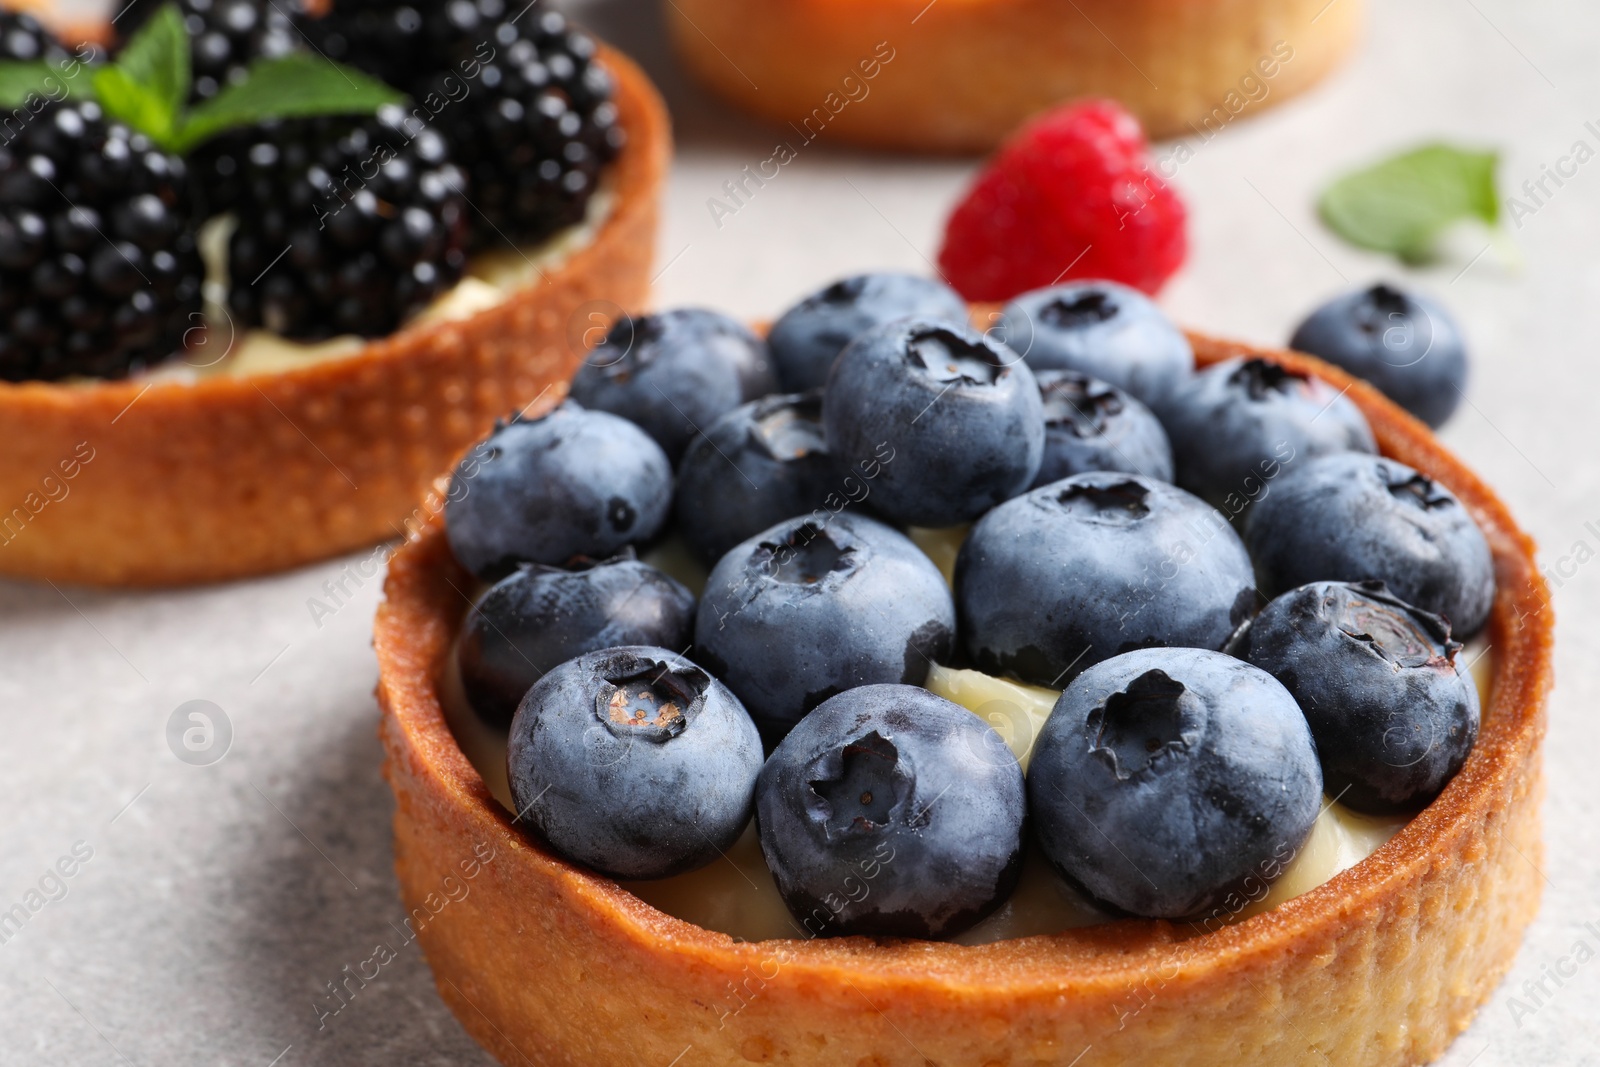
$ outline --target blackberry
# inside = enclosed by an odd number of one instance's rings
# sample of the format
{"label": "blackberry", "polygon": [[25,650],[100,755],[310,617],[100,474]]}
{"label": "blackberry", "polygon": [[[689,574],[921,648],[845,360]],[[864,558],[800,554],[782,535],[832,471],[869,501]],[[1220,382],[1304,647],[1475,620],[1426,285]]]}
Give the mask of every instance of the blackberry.
{"label": "blackberry", "polygon": [[424,128],[397,106],[388,106],[372,118],[314,118],[261,126],[240,161],[239,198],[232,205],[238,223],[230,244],[230,305],[241,326],[261,326],[288,338],[311,341],[344,334],[385,336],[460,278],[465,264],[466,182],[451,161],[445,141],[435,130]]}
{"label": "blackberry", "polygon": [[[299,49],[303,39],[298,24],[299,5],[268,0],[177,0],[191,43],[192,78],[190,95],[193,102],[215,97],[225,86],[242,79],[248,66],[257,59],[281,57]],[[137,0],[116,19],[120,38],[126,41],[168,0]]]}
{"label": "blackberry", "polygon": [[113,378],[168,356],[181,347],[184,331],[199,321],[203,268],[186,224],[192,213],[187,171],[182,160],[157,150],[146,137],[105,118],[97,104],[64,102],[48,104],[0,148],[0,379],[51,380],[73,375]]}
{"label": "blackberry", "polygon": [[452,0],[420,9],[376,0],[337,4],[333,13],[311,24],[310,33],[329,54],[380,77],[414,97],[413,115],[423,122],[439,122],[473,188],[473,244],[478,247],[537,242],[582,219],[605,165],[614,159],[623,142],[609,74],[594,61],[596,42],[555,13],[511,17],[503,0]]}
{"label": "blackberry", "polygon": [[33,62],[46,61],[57,62],[69,59],[69,53],[56,36],[48,30],[32,16],[26,13],[0,9],[0,61]]}
{"label": "blackberry", "polygon": [[427,20],[419,7],[390,0],[338,0],[331,11],[320,18],[308,20],[305,26],[306,33],[316,50],[330,59],[362,70],[395,87],[406,88],[424,72],[435,70],[439,63],[434,51],[438,42],[430,42],[425,31]]}

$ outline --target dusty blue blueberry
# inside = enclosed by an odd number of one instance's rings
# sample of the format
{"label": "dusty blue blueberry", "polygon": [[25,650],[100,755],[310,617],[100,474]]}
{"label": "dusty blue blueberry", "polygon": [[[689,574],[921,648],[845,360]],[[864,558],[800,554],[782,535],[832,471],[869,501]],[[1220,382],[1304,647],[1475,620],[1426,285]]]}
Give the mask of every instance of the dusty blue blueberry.
{"label": "dusty blue blueberry", "polygon": [[1272,483],[1295,464],[1338,451],[1376,452],[1376,444],[1363,413],[1341,391],[1312,376],[1296,372],[1266,360],[1237,358],[1218,363],[1192,376],[1156,409],[1172,442],[1178,485],[1198,495],[1234,518],[1244,513],[1250,504],[1271,490]]}
{"label": "dusty blue blueberry", "polygon": [[858,336],[837,359],[826,387],[823,412],[830,449],[843,464],[863,464],[887,458],[870,486],[870,507],[898,523],[935,527],[965,523],[1030,486],[1042,459],[1044,436],[1042,402],[1032,373],[1011,350],[967,326],[918,318],[895,321]]}
{"label": "dusty blue blueberry", "polygon": [[766,344],[742,323],[718,312],[693,307],[617,319],[602,342],[590,351],[571,383],[571,397],[588,407],[612,412],[638,424],[657,441],[675,463],[693,437],[734,407],[777,390],[778,382]]}
{"label": "dusty blue blueberry", "polygon": [[1341,453],[1312,460],[1287,473],[1253,509],[1244,531],[1264,595],[1271,597],[1313,581],[1382,581],[1401,599],[1427,612],[1446,616],[1456,634],[1469,638],[1483,627],[1496,592],[1493,559],[1484,535],[1458,499],[1442,485],[1395,460],[1353,453]]}
{"label": "dusty blue blueberry", "polygon": [[1462,646],[1451,638],[1449,625],[1442,617],[1417,609],[1389,593],[1383,583],[1318,582],[1292,590],[1269,602],[1248,630],[1247,660],[1276,677],[1292,694],[1306,716],[1317,746],[1328,794],[1347,806],[1366,812],[1384,814],[1415,810],[1435,798],[1465,762],[1477,735],[1481,715],[1476,685],[1458,655]]}
{"label": "dusty blue blueberry", "polygon": [[1001,340],[1024,357],[1034,370],[1073,369],[1121,388],[1147,404],[1154,405],[1191,373],[1194,362],[1191,344],[1150,299],[1133,288],[1106,281],[1086,281],[1026,292],[1006,305],[996,326]]}
{"label": "dusty blue blueberry", "polygon": [[916,316],[965,324],[968,320],[967,306],[959,294],[939,280],[897,272],[876,272],[844,278],[808,296],[779,316],[768,334],[768,343],[784,389],[797,392],[823,387],[835,359],[847,344],[868,330],[897,319]]}
{"label": "dusty blue blueberry", "polygon": [[1436,300],[1383,284],[1341,295],[1321,306],[1297,327],[1289,343],[1292,348],[1315,355],[1373,383],[1397,403],[1433,427],[1441,426],[1451,416],[1463,397],[1468,374],[1468,360],[1463,336],[1453,316]]}
{"label": "dusty blue blueberry", "polygon": [[1153,412],[1125,391],[1073,370],[1048,370],[1035,373],[1043,400],[1046,436],[1042,463],[1032,485],[1036,488],[1074,474],[1096,471],[1117,471],[1142,474],[1163,481],[1173,480],[1173,457],[1167,434]]}
{"label": "dusty blue blueberry", "polygon": [[822,704],[786,737],[768,759],[757,785],[757,821],[763,853],[787,905],[807,936],[861,935],[942,938],[962,932],[989,914],[1011,894],[1020,866],[1025,804],[1025,785],[1017,762],[984,758],[997,744],[992,728],[966,709],[912,685],[872,685],[843,692]]}
{"label": "dusty blue blueberry", "polygon": [[508,725],[527,690],[545,673],[582,653],[624,645],[651,645],[686,650],[692,639],[695,599],[688,589],[660,571],[636,560],[631,549],[606,561],[580,561],[568,569],[527,563],[486,591],[466,614],[457,645],[457,657],[464,688],[472,706],[485,721],[498,726]]}
{"label": "dusty blue blueberry", "polygon": [[953,644],[956,618],[949,589],[937,568],[907,537],[878,521],[846,512],[825,523],[803,517],[779,524],[729,550],[712,570],[696,614],[695,643],[699,659],[740,696],[770,746],[820,703],[848,689],[875,683],[922,683],[932,662],[946,660]]}
{"label": "dusty blue blueberry", "polygon": [[1060,696],[1035,743],[1027,779],[1030,812],[1040,848],[1065,877],[1116,908],[1138,916],[1227,920],[1248,901],[1258,900],[1299,851],[1320,811],[1323,784],[1313,740],[1305,719],[1289,692],[1268,673],[1222,653],[1187,648],[1137,650],[1085,670]]}
{"label": "dusty blue blueberry", "polygon": [[633,423],[609,413],[588,411],[569,400],[538,419],[516,419],[499,427],[460,462],[453,474],[445,509],[447,536],[458,561],[481,578],[496,580],[521,561],[560,565],[575,557],[603,558],[655,536],[667,520],[672,500],[672,468],[661,448]]}
{"label": "dusty blue blueberry", "polygon": [[737,699],[707,672],[671,650],[647,646],[629,646],[586,653],[551,670],[528,691],[511,725],[508,746],[508,778],[519,824],[564,857],[612,877],[630,879],[666,877],[704,866],[733,844],[749,821],[763,756],[757,731]]}
{"label": "dusty blue blueberry", "polygon": [[821,411],[821,393],[776,395],[735,408],[692,442],[679,465],[675,507],[676,529],[704,564],[711,566],[734,545],[783,520],[845,502],[850,487],[864,485],[858,477],[848,483],[827,449]]}
{"label": "dusty blue blueberry", "polygon": [[976,666],[991,673],[1007,674],[1035,684],[1057,687],[1092,665],[1130,650],[1156,646],[1188,646],[1219,650],[1254,610],[1256,594],[1250,561],[1237,534],[1222,516],[1193,496],[1169,484],[1139,475],[1095,471],[1055,482],[995,508],[975,525],[956,557],[955,588],[964,650]]}

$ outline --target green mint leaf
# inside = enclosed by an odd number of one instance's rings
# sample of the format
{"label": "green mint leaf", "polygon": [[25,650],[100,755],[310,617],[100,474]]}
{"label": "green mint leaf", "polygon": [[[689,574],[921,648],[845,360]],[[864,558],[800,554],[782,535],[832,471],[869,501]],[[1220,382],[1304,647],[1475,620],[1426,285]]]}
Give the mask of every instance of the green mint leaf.
{"label": "green mint leaf", "polygon": [[174,116],[183,108],[189,94],[191,74],[190,40],[177,4],[165,3],[140,29],[116,57],[116,66]]}
{"label": "green mint leaf", "polygon": [[48,62],[24,62],[9,61],[0,63],[0,107],[11,109],[22,107],[32,94],[47,98],[60,97],[59,89],[53,95],[47,91],[47,79],[54,78],[60,83],[61,77]]}
{"label": "green mint leaf", "polygon": [[1494,174],[1499,155],[1439,143],[1425,145],[1341,177],[1324,191],[1318,205],[1322,219],[1334,232],[1353,245],[1395,255],[1408,262],[1425,262],[1432,257],[1436,240],[1443,231],[1461,221],[1476,219],[1491,227],[1499,221],[1499,202]]}
{"label": "green mint leaf", "polygon": [[383,105],[402,102],[406,97],[374,78],[316,55],[292,54],[278,58],[258,61],[249,68],[245,79],[224,89],[215,97],[191,110],[176,135],[177,150],[186,152],[208,138],[229,129],[270,120],[338,114],[373,114]]}
{"label": "green mint leaf", "polygon": [[154,90],[138,82],[122,66],[100,68],[93,75],[92,86],[107,116],[145,134],[164,150],[172,150],[175,116],[165,100]]}

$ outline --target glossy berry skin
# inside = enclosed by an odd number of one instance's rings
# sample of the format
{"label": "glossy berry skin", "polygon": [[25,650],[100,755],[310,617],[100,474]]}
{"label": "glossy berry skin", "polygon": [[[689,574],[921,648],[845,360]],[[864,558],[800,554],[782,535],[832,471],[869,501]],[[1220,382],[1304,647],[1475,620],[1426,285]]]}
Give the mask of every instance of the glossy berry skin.
{"label": "glossy berry skin", "polygon": [[1041,462],[1044,442],[1043,405],[1032,373],[1010,349],[969,327],[926,318],[897,320],[862,334],[839,355],[825,389],[823,410],[830,449],[845,464],[884,460],[870,487],[870,507],[898,523],[935,527],[967,522],[1030,486]]}
{"label": "glossy berry skin", "polygon": [[1148,297],[1130,288],[1110,282],[1089,281],[1027,292],[1004,306],[996,332],[1036,370],[1073,369],[1123,389],[1152,407],[1178,388],[1192,372],[1195,360],[1188,340]]}
{"label": "glossy berry skin", "polygon": [[1463,336],[1453,316],[1435,299],[1382,284],[1343,294],[1318,308],[1297,327],[1289,343],[1292,348],[1315,355],[1373,383],[1389,397],[1432,427],[1439,427],[1453,414],[1464,394],[1468,373],[1468,360]]}
{"label": "glossy berry skin", "polygon": [[1317,746],[1327,790],[1343,804],[1363,812],[1389,814],[1414,810],[1434,799],[1465,762],[1477,735],[1480,717],[1478,690],[1468,670],[1457,661],[1461,645],[1450,638],[1450,626],[1442,617],[1419,610],[1388,593],[1383,583],[1316,582],[1287,592],[1266,605],[1248,630],[1246,659],[1276,677],[1294,697],[1307,718]]}
{"label": "glossy berry skin", "polygon": [[400,107],[386,106],[375,116],[304,119],[258,127],[237,154],[208,161],[213,170],[227,157],[237,166],[236,178],[215,187],[216,210],[233,210],[239,222],[230,241],[230,309],[238,327],[262,327],[294,340],[315,341],[339,335],[385,337],[460,279],[466,262],[467,184],[438,131],[420,127]]}
{"label": "glossy berry skin", "polygon": [[1245,549],[1227,521],[1195,497],[1171,485],[1140,475],[1100,472],[1077,475],[1034,490],[991,511],[975,525],[956,557],[955,590],[965,651],[978,669],[1056,688],[1093,665],[1133,649],[1162,646],[1220,649],[1255,607],[1255,582]]}
{"label": "glossy berry skin", "polygon": [[571,397],[588,408],[612,412],[637,424],[656,440],[675,464],[693,438],[737,406],[776,391],[777,381],[765,343],[744,325],[720,312],[688,307],[647,315],[618,317],[602,341],[591,350],[571,383]]}
{"label": "glossy berry skin", "polygon": [[772,326],[767,338],[784,389],[795,392],[823,388],[835,359],[847,344],[868,330],[894,320],[911,316],[945,320],[962,325],[968,321],[967,303],[952,288],[934,279],[903,273],[881,272],[846,277],[808,296],[782,314]]}
{"label": "glossy berry skin", "polygon": [[1097,471],[1116,471],[1141,474],[1164,482],[1173,480],[1173,452],[1160,422],[1147,407],[1122,390],[1078,372],[1066,370],[1036,371],[1044,406],[1046,436],[1043,459],[1033,489],[1075,474]]}
{"label": "glossy berry skin", "polygon": [[[183,160],[158,150],[146,137],[106,118],[96,103],[47,103],[0,147],[0,380],[53,380],[76,375],[113,379],[166,359],[183,347],[185,332],[200,325],[202,268],[191,230],[192,186]],[[90,74],[80,70],[76,78],[85,83]]]}
{"label": "glossy berry skin", "polygon": [[481,579],[496,580],[520,562],[562,565],[576,557],[603,558],[654,537],[664,525],[672,502],[671,468],[659,446],[633,424],[609,413],[588,411],[568,400],[540,418],[515,420],[501,426],[463,458],[454,471],[445,510],[447,536],[458,560]]}
{"label": "glossy berry skin", "polygon": [[695,654],[741,698],[770,746],[821,702],[845,690],[876,683],[922,683],[931,664],[949,657],[957,621],[949,590],[937,568],[907,537],[880,522],[845,512],[823,523],[801,517],[777,525],[731,549],[711,572],[696,613]]}
{"label": "glossy berry skin", "polygon": [[843,692],[822,704],[786,737],[767,761],[757,785],[757,821],[763,853],[785,901],[805,937],[852,935],[944,938],[964,931],[989,914],[1011,894],[1020,868],[1025,802],[1024,780],[1016,761],[985,758],[1003,745],[986,723],[964,708],[912,685],[871,685]]}
{"label": "glossy berry skin", "polygon": [[775,395],[734,408],[691,442],[678,468],[675,504],[676,529],[703,564],[711,566],[735,545],[786,519],[828,509],[828,514],[839,510],[853,496],[859,497],[871,490],[861,478],[839,468],[828,451],[822,419],[820,391],[807,394]]}
{"label": "glossy berry skin", "polygon": [[763,752],[754,726],[736,698],[711,675],[672,650],[647,646],[627,646],[588,653],[552,669],[529,690],[511,724],[508,742],[508,778],[520,825],[567,859],[614,878],[653,880],[710,864],[739,837],[749,820]]}
{"label": "glossy berry skin", "polygon": [[1257,899],[1302,846],[1321,808],[1323,783],[1310,730],[1289,692],[1266,672],[1224,654],[1199,648],[1144,649],[1115,657],[1086,670],[1062,693],[1036,740],[1028,775],[1029,805],[1037,840],[1052,864],[1095,897],[1138,917],[1205,919],[1214,908],[1223,920],[1238,910],[1226,904],[1230,893]]}
{"label": "glossy berry skin", "polygon": [[588,652],[624,645],[653,645],[686,650],[692,640],[695,598],[682,584],[635,559],[631,549],[608,560],[581,562],[568,569],[527,563],[491,587],[469,610],[458,639],[457,658],[466,695],[480,717],[494,726],[507,726],[525,694],[538,679],[562,663]]}
{"label": "glossy berry skin", "polygon": [[[261,59],[277,58],[303,49],[301,4],[282,0],[176,0],[191,43],[191,101],[197,102],[215,97],[222,89],[243,78],[250,64]],[[165,0],[137,0],[117,16],[116,29],[123,42],[131,39]]]}
{"label": "glossy berry skin", "polygon": [[49,62],[59,73],[63,62],[70,62],[68,50],[56,36],[33,16],[24,11],[0,10],[0,62]]}
{"label": "glossy berry skin", "polygon": [[1384,581],[1394,595],[1422,610],[1444,616],[1457,634],[1469,638],[1483,626],[1496,592],[1493,560],[1485,537],[1459,500],[1444,486],[1393,459],[1344,452],[1310,461],[1283,477],[1270,494],[1253,507],[1244,533],[1265,594],[1270,597],[1315,581]]}
{"label": "glossy berry skin", "polygon": [[309,22],[308,34],[326,56],[371,72],[412,96],[413,112],[442,131],[473,189],[472,243],[475,250],[534,245],[583,220],[607,164],[615,159],[627,140],[618,119],[612,76],[596,58],[597,43],[555,12],[497,0],[454,0],[448,3],[398,4],[390,0],[340,0],[325,17]]}
{"label": "glossy berry skin", "polygon": [[1235,358],[1211,366],[1191,377],[1157,409],[1173,445],[1177,484],[1234,517],[1246,511],[1250,503],[1263,496],[1286,470],[1315,457],[1342,451],[1376,453],[1376,444],[1364,415],[1341,391],[1313,376],[1293,371],[1266,360]]}
{"label": "glossy berry skin", "polygon": [[1009,137],[973,183],[948,220],[939,259],[940,271],[967,300],[1001,301],[1066,278],[1105,278],[1155,293],[1187,256],[1186,210],[1179,196],[1149,168],[1145,139],[1136,119],[1115,102],[1092,100],[1057,107],[1026,124]]}

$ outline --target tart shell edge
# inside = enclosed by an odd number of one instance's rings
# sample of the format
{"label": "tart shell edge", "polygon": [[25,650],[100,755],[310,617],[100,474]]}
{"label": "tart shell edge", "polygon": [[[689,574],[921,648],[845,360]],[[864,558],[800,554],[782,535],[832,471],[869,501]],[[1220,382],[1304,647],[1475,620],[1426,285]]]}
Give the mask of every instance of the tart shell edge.
{"label": "tart shell edge", "polygon": [[1234,120],[1286,100],[1318,83],[1343,61],[1358,40],[1365,18],[1364,3],[1317,0],[974,0],[929,4],[924,0],[769,0],[758,20],[737,0],[678,0],[663,6],[675,50],[695,80],[737,106],[796,133],[795,150],[822,133],[852,143],[899,150],[971,153],[991,150],[1008,131],[1044,108],[1083,96],[1112,96],[1137,115],[1152,139],[1212,136]]}
{"label": "tart shell edge", "polygon": [[1552,614],[1531,541],[1491,490],[1435,441],[1427,429],[1370,387],[1313,358],[1191,335],[1201,366],[1247,352],[1310,371],[1348,392],[1372,423],[1382,451],[1446,483],[1470,508],[1494,549],[1499,585],[1487,633],[1496,656],[1491,694],[1476,749],[1444,793],[1368,860],[1271,911],[1210,933],[1171,923],[1133,920],[980,946],[855,938],[744,943],[662,914],[608,880],[557,858],[519,834],[461,751],[446,724],[436,685],[467,602],[457,588],[465,579],[435,518],[392,558],[375,630],[386,776],[395,794],[396,869],[406,907],[444,998],[469,1032],[507,1065],[676,1062],[719,1063],[774,1062],[867,1067],[1067,1064],[1092,1047],[1092,1063],[1216,1065],[1247,1059],[1286,1064],[1397,1065],[1432,1061],[1464,1029],[1509,967],[1537,907],[1542,878],[1540,747],[1552,674]]}
{"label": "tart shell edge", "polygon": [[0,383],[0,555],[0,575],[109,586],[164,586],[230,579],[282,570],[401,536],[426,517],[418,505],[433,477],[507,414],[556,404],[584,350],[583,333],[619,311],[639,311],[647,299],[671,136],[664,104],[642,71],[617,51],[601,46],[599,59],[615,78],[619,121],[629,138],[610,171],[615,204],[589,243],[539,280],[517,288],[498,304],[461,320],[414,324],[346,355],[277,373],[210,376],[194,382],[122,380],[76,385],[38,382]]}

